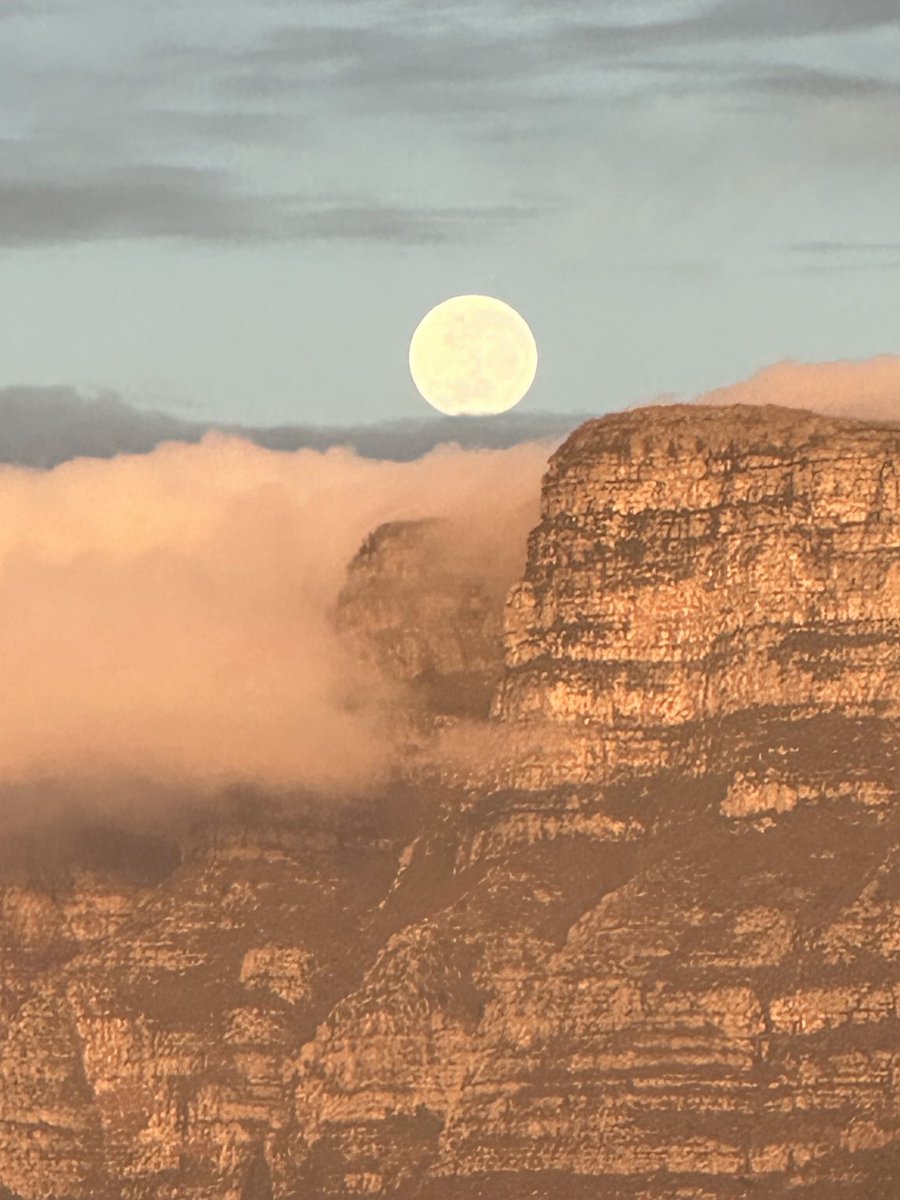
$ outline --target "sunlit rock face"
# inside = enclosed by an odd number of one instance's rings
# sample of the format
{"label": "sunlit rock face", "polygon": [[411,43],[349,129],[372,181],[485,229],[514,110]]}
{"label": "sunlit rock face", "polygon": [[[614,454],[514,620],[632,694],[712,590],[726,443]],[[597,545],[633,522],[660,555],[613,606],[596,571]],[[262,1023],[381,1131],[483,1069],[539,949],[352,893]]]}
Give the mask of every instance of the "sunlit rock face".
{"label": "sunlit rock face", "polygon": [[[552,459],[522,581],[510,593],[500,642],[501,601],[482,597],[476,620],[465,605],[473,577],[437,553],[441,526],[384,526],[354,561],[342,599],[344,628],[393,681],[464,674],[494,688],[489,745],[507,758],[483,766],[505,786],[444,792],[417,769],[357,807],[210,820],[173,863],[140,880],[79,873],[63,888],[30,878],[11,879],[0,900],[4,960],[0,1027],[0,1198],[259,1200],[365,1195],[417,1200],[894,1200],[900,1192],[900,854],[898,850],[898,710],[900,699],[900,505],[896,467],[899,433],[777,409],[667,407],[608,417],[580,428]],[[420,689],[417,703],[472,722],[488,705],[447,706],[440,690]]]}
{"label": "sunlit rock face", "polygon": [[827,1197],[893,1195],[900,1180],[894,1149],[897,1128],[899,877],[895,874],[900,628],[900,514],[895,467],[898,434],[776,409],[699,410],[675,406],[605,418],[581,428],[554,456],[544,483],[542,521],[530,538],[526,573],[506,605],[505,671],[493,705],[515,751],[506,768],[508,783],[449,820],[455,851],[442,876],[437,867],[448,830],[422,834],[407,869],[432,852],[431,887],[442,897],[427,915],[391,937],[360,987],[330,1014],[296,1062],[295,1125],[275,1150],[278,1176],[322,1192],[399,1192],[419,1196]]}
{"label": "sunlit rock face", "polygon": [[[781,776],[796,776],[791,764],[801,751],[775,737],[778,722],[790,722],[791,739],[808,745],[821,732],[834,751],[814,769],[829,772],[829,786],[836,787],[834,753],[852,757],[852,746],[866,742],[864,760],[847,767],[855,785],[863,775],[877,792],[887,768],[880,747],[881,721],[897,715],[900,650],[896,639],[900,599],[897,434],[777,408],[700,409],[676,406],[610,417],[581,427],[554,457],[544,483],[542,521],[532,535],[526,577],[511,595],[507,613],[506,670],[496,709],[507,722],[542,718],[565,727],[572,746],[583,745],[577,768],[567,761],[563,781],[607,781],[649,765],[697,772],[746,767],[745,775],[770,791]],[[737,742],[753,747],[745,764],[734,758]],[[845,725],[834,737],[834,720]]]}

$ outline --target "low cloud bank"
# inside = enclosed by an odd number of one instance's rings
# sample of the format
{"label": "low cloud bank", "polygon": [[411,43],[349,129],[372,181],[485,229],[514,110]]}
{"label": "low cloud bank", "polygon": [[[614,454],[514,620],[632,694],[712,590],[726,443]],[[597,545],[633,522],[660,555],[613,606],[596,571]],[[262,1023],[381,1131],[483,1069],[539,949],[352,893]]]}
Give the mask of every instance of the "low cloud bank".
{"label": "low cloud bank", "polygon": [[900,422],[900,356],[882,355],[867,360],[812,363],[784,361],[763,369],[747,380],[705,393],[696,400],[702,404],[775,404],[806,409],[828,415],[880,422]]}
{"label": "low cloud bank", "polygon": [[348,562],[370,530],[389,519],[453,517],[467,536],[448,540],[447,551],[481,563],[493,587],[507,587],[522,569],[527,530],[538,520],[539,482],[551,446],[531,443],[500,451],[468,451],[445,446],[411,463],[374,462],[346,450],[277,452],[221,435],[210,435],[197,445],[170,443],[144,455],[69,461],[51,471],[0,468],[0,781],[7,785],[38,777],[93,778],[139,775],[192,787],[216,787],[239,780],[333,792],[360,790],[377,784],[385,767],[384,694],[347,653],[332,629],[331,614]]}

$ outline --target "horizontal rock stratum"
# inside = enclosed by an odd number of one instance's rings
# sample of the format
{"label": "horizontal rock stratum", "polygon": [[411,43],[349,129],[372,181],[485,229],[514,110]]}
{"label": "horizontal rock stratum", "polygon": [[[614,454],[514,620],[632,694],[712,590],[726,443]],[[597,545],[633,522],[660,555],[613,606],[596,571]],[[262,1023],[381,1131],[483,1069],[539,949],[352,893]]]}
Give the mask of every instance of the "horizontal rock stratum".
{"label": "horizontal rock stratum", "polygon": [[[498,603],[433,551],[440,524],[387,526],[371,538],[350,570],[341,621],[414,707],[436,703],[434,721],[419,720],[391,789],[359,806],[281,810],[246,802],[209,819],[174,863],[126,840],[90,864],[74,859],[64,878],[10,877],[0,897],[0,1198],[70,1200],[293,1200],[364,1195],[416,1200],[894,1200],[900,1192],[900,865],[898,857],[900,654],[900,431],[776,408],[670,406],[609,416],[580,427],[551,459],[523,578],[507,598],[500,655]],[[444,756],[448,732],[479,750],[465,771]]]}

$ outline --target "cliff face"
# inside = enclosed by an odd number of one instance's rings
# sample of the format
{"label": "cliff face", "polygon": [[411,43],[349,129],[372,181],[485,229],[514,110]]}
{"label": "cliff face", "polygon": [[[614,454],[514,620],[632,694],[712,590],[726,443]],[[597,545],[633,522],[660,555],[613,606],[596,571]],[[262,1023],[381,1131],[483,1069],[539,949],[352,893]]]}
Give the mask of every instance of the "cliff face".
{"label": "cliff face", "polygon": [[473,563],[453,551],[460,536],[450,523],[435,520],[385,523],[371,534],[348,567],[347,581],[338,599],[337,624],[364,657],[376,663],[389,681],[406,686],[402,698],[419,715],[428,718],[448,716],[486,717],[503,670],[502,596],[486,584]]}
{"label": "cliff face", "polygon": [[[648,767],[696,771],[747,768],[759,788],[775,792],[786,752],[761,728],[764,761],[734,759],[735,742],[751,742],[760,723],[787,719],[809,739],[825,719],[849,722],[834,748],[858,734],[868,741],[866,787],[879,790],[885,765],[868,759],[885,730],[880,719],[896,715],[900,565],[897,553],[898,435],[775,408],[700,410],[675,406],[652,413],[632,413],[588,424],[575,433],[553,460],[544,484],[542,522],[532,535],[526,577],[512,595],[508,611],[505,676],[496,708],[505,721],[542,717],[565,726],[569,742],[580,741],[578,766],[567,763],[563,782],[608,780]],[[729,804],[769,806],[745,781]]]}
{"label": "cliff face", "polygon": [[466,574],[428,573],[434,527],[387,527],[362,552],[350,573],[341,619],[394,679],[440,681],[416,694],[447,716],[445,678],[466,675],[459,714],[479,716],[479,681],[497,681],[490,725],[502,735],[466,789],[415,770],[380,805],[211,828],[166,878],[116,886],[93,875],[60,894],[20,883],[5,890],[0,1085],[0,1181],[14,1197],[244,1198],[378,1194],[412,1198],[629,1197],[633,1200],[892,1200],[900,1188],[900,857],[898,853],[898,704],[900,700],[900,499],[895,467],[900,433],[781,410],[670,408],[622,414],[584,425],[552,458],[524,575],[507,600],[503,665],[490,632],[497,615]]}

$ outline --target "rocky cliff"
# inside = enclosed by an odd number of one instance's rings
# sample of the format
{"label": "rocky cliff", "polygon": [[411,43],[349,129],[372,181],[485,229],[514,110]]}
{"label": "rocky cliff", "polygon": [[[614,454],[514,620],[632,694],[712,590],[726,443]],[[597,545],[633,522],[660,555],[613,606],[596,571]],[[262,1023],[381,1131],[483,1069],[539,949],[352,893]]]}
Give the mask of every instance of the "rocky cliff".
{"label": "rocky cliff", "polygon": [[449,520],[389,522],[370,534],[349,566],[347,580],[338,600],[336,623],[361,656],[378,665],[388,680],[405,686],[396,699],[411,715],[429,721],[446,716],[486,717],[503,672],[503,595],[485,579],[477,563],[457,552],[461,534]]}
{"label": "rocky cliff", "polygon": [[[73,859],[56,879],[9,874],[0,903],[0,1195],[15,1197],[241,1200],[386,1194],[411,1200],[599,1197],[638,1200],[892,1200],[900,1191],[900,862],[898,858],[898,705],[900,701],[900,432],[778,409],[673,407],[610,416],[581,427],[551,459],[523,578],[507,598],[501,646],[498,598],[434,551],[440,526],[391,526],[375,534],[351,567],[339,617],[350,637],[440,720],[386,792],[334,810],[305,801],[278,811],[249,797],[197,830],[174,864],[161,855],[150,873]],[[440,745],[449,720],[471,731],[480,756],[465,773],[445,768]]]}

